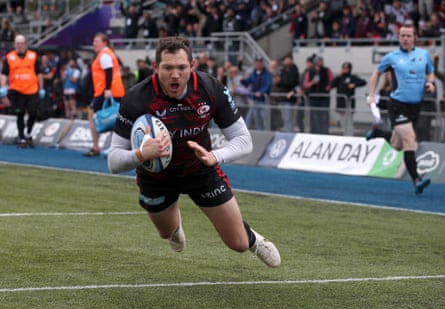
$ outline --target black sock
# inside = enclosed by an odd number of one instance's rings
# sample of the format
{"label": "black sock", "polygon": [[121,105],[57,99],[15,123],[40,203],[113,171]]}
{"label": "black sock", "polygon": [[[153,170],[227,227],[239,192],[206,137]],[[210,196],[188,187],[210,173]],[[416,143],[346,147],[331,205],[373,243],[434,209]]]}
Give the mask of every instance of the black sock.
{"label": "black sock", "polygon": [[25,127],[24,114],[18,114],[17,117],[17,123],[18,135],[20,139],[24,139],[25,137],[24,133],[25,129]]}
{"label": "black sock", "polygon": [[419,177],[418,173],[417,172],[417,164],[414,151],[405,151],[404,154],[404,162],[406,166],[408,172],[413,181],[416,181]]}
{"label": "black sock", "polygon": [[243,221],[244,225],[245,228],[248,236],[249,244],[249,248],[250,248],[254,245],[256,241],[256,237],[255,235],[250,228],[249,224],[247,222]]}

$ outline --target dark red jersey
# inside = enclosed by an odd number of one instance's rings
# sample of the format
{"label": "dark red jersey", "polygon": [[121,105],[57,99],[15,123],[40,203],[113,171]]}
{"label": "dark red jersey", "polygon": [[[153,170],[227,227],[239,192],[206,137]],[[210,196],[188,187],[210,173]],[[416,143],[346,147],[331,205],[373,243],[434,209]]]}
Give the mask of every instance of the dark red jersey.
{"label": "dark red jersey", "polygon": [[[191,77],[188,83],[186,95],[181,99],[170,98],[163,93],[156,74],[133,87],[122,100],[119,113],[114,131],[119,135],[130,140],[131,129],[134,121],[140,116],[147,113],[155,116],[162,120],[169,130],[173,146],[173,156],[170,164],[161,174],[168,175],[183,176],[196,173],[204,167],[196,157],[193,151],[185,143],[190,140],[195,141],[208,150],[211,150],[211,144],[210,135],[207,129],[212,118],[219,128],[227,128],[240,118],[239,112],[227,88],[209,74],[201,72],[192,72]],[[138,174],[149,173],[139,167]]]}

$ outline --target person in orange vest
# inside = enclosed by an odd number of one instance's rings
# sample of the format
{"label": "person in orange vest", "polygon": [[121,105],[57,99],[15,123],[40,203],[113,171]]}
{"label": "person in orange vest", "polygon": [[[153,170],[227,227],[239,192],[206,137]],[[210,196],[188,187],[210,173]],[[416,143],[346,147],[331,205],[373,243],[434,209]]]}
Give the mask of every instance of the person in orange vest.
{"label": "person in orange vest", "polygon": [[96,112],[101,109],[104,100],[113,97],[115,101],[119,102],[125,94],[125,90],[121,74],[121,70],[118,58],[113,50],[109,47],[110,43],[107,35],[103,33],[97,33],[93,40],[93,46],[96,56],[92,63],[91,69],[94,93],[93,99],[89,107],[88,116],[89,124],[93,141],[93,147],[83,155],[91,157],[100,155],[99,138],[99,134],[96,129],[94,123],[94,117]]}
{"label": "person in orange vest", "polygon": [[[40,70],[40,62],[37,52],[27,49],[27,44],[25,36],[21,34],[17,34],[14,39],[14,49],[7,53],[5,57],[1,73],[0,82],[0,98],[4,98],[7,96],[11,104],[11,111],[17,116],[17,127],[18,131],[17,144],[19,148],[33,147],[32,136],[32,131],[36,118],[39,100],[44,98],[46,93],[43,87],[43,79]],[[25,127],[25,115],[28,115]]]}

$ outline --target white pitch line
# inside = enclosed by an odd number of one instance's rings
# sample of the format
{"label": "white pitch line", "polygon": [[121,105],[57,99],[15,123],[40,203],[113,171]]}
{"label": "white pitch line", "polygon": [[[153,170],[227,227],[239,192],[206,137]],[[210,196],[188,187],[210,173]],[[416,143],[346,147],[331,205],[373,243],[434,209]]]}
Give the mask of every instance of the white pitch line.
{"label": "white pitch line", "polygon": [[15,217],[36,216],[96,216],[117,215],[136,215],[145,214],[145,212],[141,211],[143,212],[79,212],[73,213],[65,212],[67,213],[52,212],[44,213],[46,212],[38,213],[0,213],[0,217]]}
{"label": "white pitch line", "polygon": [[244,281],[238,282],[234,281],[222,282],[193,282],[171,283],[136,284],[120,284],[98,285],[72,286],[46,287],[11,288],[1,288],[0,293],[15,292],[53,291],[68,290],[80,290],[103,289],[121,289],[171,287],[184,287],[207,286],[247,285],[259,285],[282,284],[318,284],[341,283],[357,282],[376,281],[391,281],[414,280],[437,279],[445,279],[445,275],[427,275],[423,276],[401,276],[373,278],[372,277],[366,278],[355,278],[333,279],[305,280],[264,281]]}

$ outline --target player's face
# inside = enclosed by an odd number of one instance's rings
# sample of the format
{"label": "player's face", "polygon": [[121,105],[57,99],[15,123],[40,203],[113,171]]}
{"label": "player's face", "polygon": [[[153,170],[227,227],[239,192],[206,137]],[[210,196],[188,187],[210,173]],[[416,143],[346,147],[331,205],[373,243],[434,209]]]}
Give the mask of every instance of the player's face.
{"label": "player's face", "polygon": [[105,46],[106,45],[104,41],[99,37],[95,37],[93,40],[93,48],[96,53],[97,53],[102,50]]}
{"label": "player's face", "polygon": [[187,53],[181,49],[179,51],[173,54],[164,51],[162,54],[161,61],[157,66],[157,71],[160,83],[160,85],[167,96],[175,98],[180,96],[184,92],[191,73],[191,63],[189,62]]}
{"label": "player's face", "polygon": [[399,37],[399,41],[402,48],[406,50],[410,50],[413,48],[414,48],[415,41],[415,37],[414,28],[410,28],[402,27],[400,28]]}
{"label": "player's face", "polygon": [[17,36],[14,43],[15,48],[17,53],[24,53],[26,51],[26,47],[27,47],[25,38],[22,36]]}

